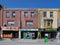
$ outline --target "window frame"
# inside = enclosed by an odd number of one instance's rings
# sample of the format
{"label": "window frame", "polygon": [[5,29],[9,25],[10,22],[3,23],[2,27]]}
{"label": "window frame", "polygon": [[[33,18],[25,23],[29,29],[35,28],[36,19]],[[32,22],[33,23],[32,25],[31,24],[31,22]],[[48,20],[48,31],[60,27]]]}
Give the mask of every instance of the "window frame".
{"label": "window frame", "polygon": [[43,17],[46,17],[47,16],[47,12],[43,12]]}
{"label": "window frame", "polygon": [[50,17],[53,17],[53,12],[50,12]]}
{"label": "window frame", "polygon": [[26,26],[32,26],[33,25],[33,21],[26,21],[25,25],[26,23]]}
{"label": "window frame", "polygon": [[9,18],[10,16],[9,11],[6,12],[6,17]]}
{"label": "window frame", "polygon": [[36,14],[33,12],[31,12],[31,17],[36,17],[34,15]]}
{"label": "window frame", "polygon": [[14,10],[12,13],[12,17],[15,17],[16,16],[16,12]]}
{"label": "window frame", "polygon": [[27,18],[28,16],[28,12],[24,12],[24,17]]}
{"label": "window frame", "polygon": [[52,21],[48,20],[47,25],[50,26],[50,22]]}
{"label": "window frame", "polygon": [[[14,26],[15,23],[14,20],[8,20],[7,23],[9,26]],[[14,23],[14,24],[11,24],[11,23]],[[9,24],[10,23],[10,24]]]}

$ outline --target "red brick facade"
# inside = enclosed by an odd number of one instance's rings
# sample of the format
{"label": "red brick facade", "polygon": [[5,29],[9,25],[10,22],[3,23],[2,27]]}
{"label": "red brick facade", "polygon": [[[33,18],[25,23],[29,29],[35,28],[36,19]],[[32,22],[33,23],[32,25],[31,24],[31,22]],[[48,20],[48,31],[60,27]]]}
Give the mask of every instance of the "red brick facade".
{"label": "red brick facade", "polygon": [[[37,28],[38,27],[37,23],[38,25],[38,19],[37,21],[38,17],[38,16],[37,12],[38,13],[37,9],[28,9],[30,8],[24,9],[9,9],[5,8],[7,9],[2,9],[0,12],[0,19],[1,23],[0,21],[0,26],[5,26],[3,25],[10,26],[7,24],[8,20],[14,20],[15,24],[14,22],[14,28],[16,25],[16,27],[29,28]],[[26,25],[26,21],[33,21],[33,25],[31,26],[26,26],[25,23]],[[24,16],[24,12],[28,12],[28,17],[26,19]],[[12,12],[15,12],[16,13],[14,18],[13,16],[12,18]],[[9,12],[9,17],[6,17],[6,12]],[[34,12],[34,17],[31,17],[31,12]]]}
{"label": "red brick facade", "polygon": [[[38,25],[38,19],[37,21],[38,18],[37,9],[24,9],[22,10],[21,11],[21,18],[22,24],[22,28],[37,28],[38,27],[37,23]],[[29,26],[26,26],[26,21],[33,21],[33,25]],[[24,12],[28,12],[28,17],[26,19],[24,16]],[[34,12],[34,17],[31,17],[31,12]]]}
{"label": "red brick facade", "polygon": [[[8,20],[14,20],[15,24],[14,22],[14,26],[18,26],[17,27],[19,26],[20,16],[20,11],[16,9],[4,9],[3,12],[3,17],[2,15],[3,19],[3,21],[2,21],[4,26],[5,23],[8,27],[10,25],[7,24]],[[12,18],[12,12],[15,12],[16,13],[14,18],[13,16]],[[6,17],[6,13],[8,10],[9,14],[9,17]]]}

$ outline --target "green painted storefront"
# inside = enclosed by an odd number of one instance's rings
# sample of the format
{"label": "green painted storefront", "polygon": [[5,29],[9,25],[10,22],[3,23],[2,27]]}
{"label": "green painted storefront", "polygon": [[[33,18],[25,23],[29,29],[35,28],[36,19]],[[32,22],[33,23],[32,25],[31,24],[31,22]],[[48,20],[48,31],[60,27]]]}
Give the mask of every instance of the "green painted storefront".
{"label": "green painted storefront", "polygon": [[32,29],[26,28],[28,29],[21,29],[21,38],[24,39],[37,39],[38,31],[38,29]]}

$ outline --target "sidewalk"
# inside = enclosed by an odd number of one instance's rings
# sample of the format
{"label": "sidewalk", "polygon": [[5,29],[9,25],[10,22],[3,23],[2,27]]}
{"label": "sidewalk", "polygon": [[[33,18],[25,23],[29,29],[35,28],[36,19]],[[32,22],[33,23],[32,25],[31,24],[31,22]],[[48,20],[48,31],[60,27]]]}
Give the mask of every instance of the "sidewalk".
{"label": "sidewalk", "polygon": [[44,42],[44,39],[16,39],[11,41],[14,41],[19,42],[24,43],[22,42],[29,43],[57,43],[57,40],[55,38],[52,42],[49,38],[49,41],[48,42]]}
{"label": "sidewalk", "polygon": [[0,42],[15,42],[24,43],[22,42],[27,43],[57,43],[57,40],[56,39],[52,41],[50,39],[48,42],[44,42],[44,39],[11,39],[13,40],[9,39],[5,39],[1,41]]}

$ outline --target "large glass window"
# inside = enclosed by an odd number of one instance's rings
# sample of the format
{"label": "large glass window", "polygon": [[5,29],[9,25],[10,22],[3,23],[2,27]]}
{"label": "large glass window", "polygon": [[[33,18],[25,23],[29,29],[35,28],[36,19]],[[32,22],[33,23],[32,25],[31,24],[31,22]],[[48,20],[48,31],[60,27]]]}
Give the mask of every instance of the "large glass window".
{"label": "large glass window", "polygon": [[24,17],[28,17],[28,12],[24,12]]}
{"label": "large glass window", "polygon": [[7,24],[8,22],[8,25],[13,26],[14,26],[14,22],[15,24],[14,20],[8,20]]}
{"label": "large glass window", "polygon": [[34,17],[34,12],[31,12],[31,17]]}
{"label": "large glass window", "polygon": [[33,21],[26,21],[26,25],[29,26],[33,25]]}
{"label": "large glass window", "polygon": [[53,12],[50,12],[50,17],[53,17]]}

